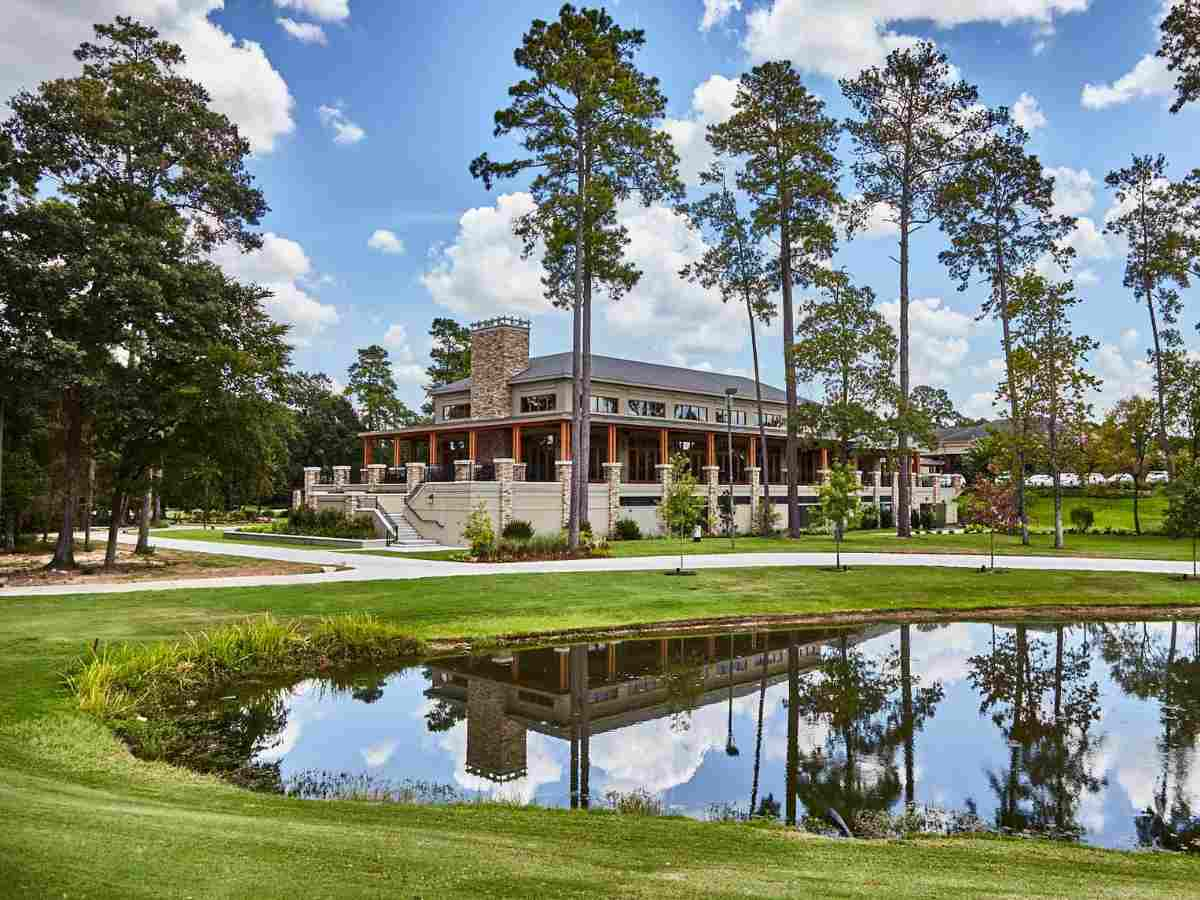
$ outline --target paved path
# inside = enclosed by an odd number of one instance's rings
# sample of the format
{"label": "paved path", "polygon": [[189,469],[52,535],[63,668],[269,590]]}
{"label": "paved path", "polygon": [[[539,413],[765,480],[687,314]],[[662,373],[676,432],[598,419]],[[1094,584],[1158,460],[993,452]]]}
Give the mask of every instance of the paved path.
{"label": "paved path", "polygon": [[[473,564],[413,559],[401,553],[379,556],[277,546],[232,544],[153,537],[154,545],[168,549],[308,563],[325,566],[351,566],[348,570],[299,575],[217,577],[91,585],[81,584],[0,589],[0,597],[67,594],[126,593],[139,591],[310,584],[495,574],[649,571],[668,570],[678,565],[679,556],[640,557],[499,564]],[[1007,556],[999,558],[1001,566],[1008,569],[1178,574],[1191,573],[1191,562],[1067,557]],[[685,557],[687,568],[698,569],[779,566],[830,566],[834,553],[797,552],[694,555]],[[842,553],[843,563],[853,566],[881,566],[977,568],[989,561],[985,555]]]}

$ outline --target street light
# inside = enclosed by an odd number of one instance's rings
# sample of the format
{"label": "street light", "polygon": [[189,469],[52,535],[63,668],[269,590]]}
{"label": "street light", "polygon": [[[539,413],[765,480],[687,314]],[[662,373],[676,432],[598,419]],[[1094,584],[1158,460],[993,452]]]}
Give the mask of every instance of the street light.
{"label": "street light", "polygon": [[733,473],[732,426],[733,398],[739,391],[734,387],[725,388],[726,406],[727,438],[727,463],[729,514],[728,527],[732,550],[735,546],[735,515],[733,486],[734,482]]}

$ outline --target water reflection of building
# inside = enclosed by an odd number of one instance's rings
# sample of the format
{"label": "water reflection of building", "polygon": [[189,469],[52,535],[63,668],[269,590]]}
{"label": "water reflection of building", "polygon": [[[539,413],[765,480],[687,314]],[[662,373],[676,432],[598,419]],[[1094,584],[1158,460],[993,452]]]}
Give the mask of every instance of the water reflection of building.
{"label": "water reflection of building", "polygon": [[[822,649],[846,634],[844,630],[794,632],[765,632],[652,640],[621,641],[529,650],[502,656],[471,656],[438,661],[431,665],[431,686],[425,693],[467,717],[466,772],[492,781],[507,782],[526,775],[526,737],[529,730],[570,742],[572,803],[588,804],[589,737],[642,722],[678,715],[760,690],[764,676],[769,686],[788,678],[788,647],[797,646],[801,672],[817,667]],[[877,628],[850,633],[850,644],[857,644],[891,629]]]}

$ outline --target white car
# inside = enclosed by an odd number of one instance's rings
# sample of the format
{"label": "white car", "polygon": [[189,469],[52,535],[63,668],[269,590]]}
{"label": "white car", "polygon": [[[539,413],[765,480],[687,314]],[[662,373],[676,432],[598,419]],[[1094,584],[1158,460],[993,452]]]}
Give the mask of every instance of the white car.
{"label": "white car", "polygon": [[1053,487],[1053,481],[1050,475],[1037,474],[1026,477],[1026,486],[1033,487]]}
{"label": "white car", "polygon": [[1146,480],[1146,484],[1164,484],[1169,483],[1169,475],[1167,471],[1156,470],[1148,473]]}
{"label": "white car", "polygon": [[1090,485],[1103,485],[1107,483],[1106,477],[1102,473],[1094,472],[1087,475],[1087,483]]}
{"label": "white car", "polygon": [[1128,473],[1117,473],[1108,478],[1108,484],[1113,485],[1133,485],[1134,481],[1133,476]]}
{"label": "white car", "polygon": [[1078,474],[1074,473],[1060,473],[1060,484],[1064,487],[1078,487],[1080,484],[1080,478]]}

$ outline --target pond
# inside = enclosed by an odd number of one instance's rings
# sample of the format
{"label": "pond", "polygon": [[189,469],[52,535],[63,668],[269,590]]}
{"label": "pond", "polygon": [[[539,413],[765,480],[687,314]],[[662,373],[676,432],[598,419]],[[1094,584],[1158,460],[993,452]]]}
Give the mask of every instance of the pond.
{"label": "pond", "polygon": [[257,687],[204,704],[194,718],[222,737],[223,768],[260,787],[312,797],[369,796],[424,800],[490,799],[550,806],[609,806],[619,795],[649,798],[666,812],[701,818],[765,815],[864,834],[881,813],[900,814],[909,804],[955,814],[938,820],[943,831],[966,823],[1007,832],[1048,834],[1107,847],[1189,847],[1200,833],[1200,622],[1100,623],[1083,624],[946,624],[742,633],[616,641],[442,658],[390,673],[350,672],[284,686]]}

